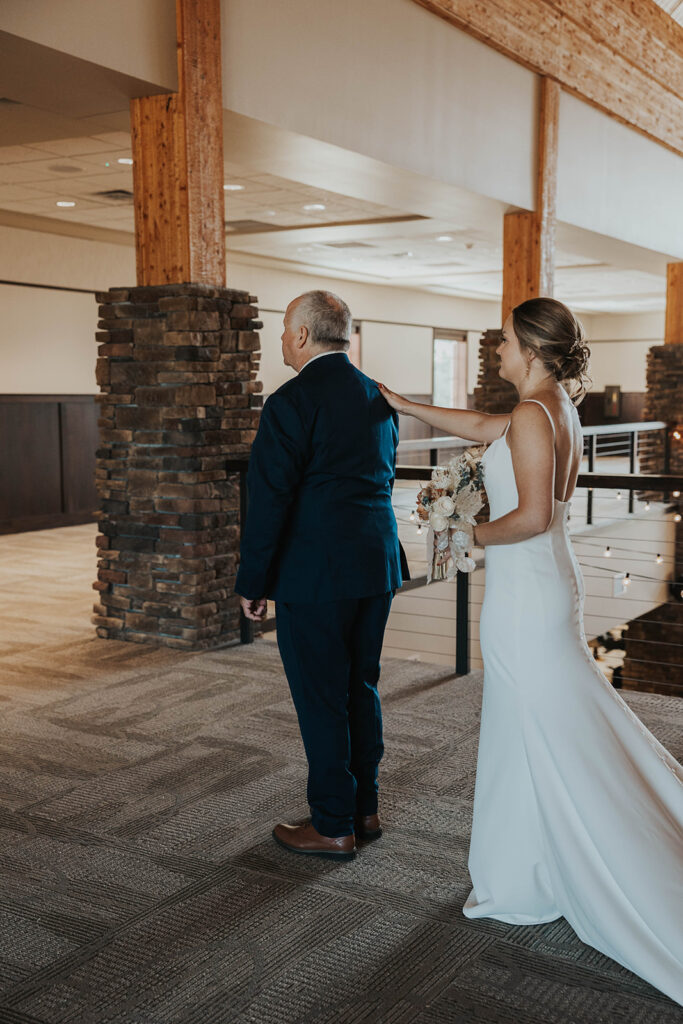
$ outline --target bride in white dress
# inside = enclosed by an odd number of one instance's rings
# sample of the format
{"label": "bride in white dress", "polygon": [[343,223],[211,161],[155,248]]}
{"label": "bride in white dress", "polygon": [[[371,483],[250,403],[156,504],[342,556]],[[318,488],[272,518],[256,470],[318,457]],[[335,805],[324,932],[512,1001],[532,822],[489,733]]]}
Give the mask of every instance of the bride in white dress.
{"label": "bride in white dress", "polygon": [[582,456],[582,437],[578,416],[567,390],[583,394],[588,355],[581,325],[562,303],[541,297],[519,305],[506,320],[499,349],[500,376],[514,384],[521,400],[511,414],[497,415],[427,406],[411,402],[379,385],[392,407],[452,435],[490,444],[484,455],[484,479],[490,506],[490,521],[475,528],[474,543],[486,549],[486,588],[480,626],[484,687],[469,865],[473,887],[462,911],[469,918],[487,917],[519,925],[546,923],[563,916],[583,940],[683,1004],[683,768],[644,726],[595,665],[583,632],[583,579],[569,539],[567,519]]}

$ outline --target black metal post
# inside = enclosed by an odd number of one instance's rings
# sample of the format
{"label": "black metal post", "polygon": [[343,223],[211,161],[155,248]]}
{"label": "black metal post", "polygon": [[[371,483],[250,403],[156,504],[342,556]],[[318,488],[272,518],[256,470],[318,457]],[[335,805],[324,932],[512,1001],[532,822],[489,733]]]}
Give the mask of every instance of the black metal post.
{"label": "black metal post", "polygon": [[[664,430],[664,460],[663,473],[668,475],[670,471],[671,443],[669,425]],[[670,495],[668,491],[665,491],[663,495],[663,501],[667,503],[670,499]]]}
{"label": "black metal post", "polygon": [[[246,482],[247,474],[247,470],[245,466],[241,466],[239,470],[240,512],[240,541],[243,535],[247,512],[248,504],[248,494]],[[240,642],[243,644],[249,644],[254,642],[254,623],[245,616],[240,606]]]}
{"label": "black metal post", "polygon": [[[636,450],[636,431],[631,431],[629,435],[629,474],[635,474]],[[634,489],[629,489],[628,510],[631,514],[634,510]]]}
{"label": "black metal post", "polygon": [[431,468],[437,466],[438,462],[438,448],[431,448],[429,454],[430,464]]}
{"label": "black metal post", "polygon": [[[589,436],[588,441],[588,473],[594,472],[594,466],[596,454],[596,444],[597,436],[594,434]],[[587,515],[586,520],[587,524],[592,524],[593,518],[593,489],[588,487],[587,496]]]}
{"label": "black metal post", "polygon": [[457,572],[456,581],[456,649],[455,668],[456,674],[461,675],[467,674],[470,670],[469,643],[469,585],[470,573]]}

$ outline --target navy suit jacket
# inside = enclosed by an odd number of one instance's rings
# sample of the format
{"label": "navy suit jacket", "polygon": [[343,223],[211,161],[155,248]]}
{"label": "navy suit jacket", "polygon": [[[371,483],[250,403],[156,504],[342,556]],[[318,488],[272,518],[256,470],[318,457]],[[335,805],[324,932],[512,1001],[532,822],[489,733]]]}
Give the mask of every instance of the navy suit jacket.
{"label": "navy suit jacket", "polygon": [[325,601],[372,596],[399,588],[408,574],[391,501],[398,440],[398,418],[372,380],[356,369],[343,351],[312,361],[268,398],[263,407],[259,428],[252,449],[247,479],[249,504],[241,547],[241,562],[234,590],[242,596],[295,603]]}

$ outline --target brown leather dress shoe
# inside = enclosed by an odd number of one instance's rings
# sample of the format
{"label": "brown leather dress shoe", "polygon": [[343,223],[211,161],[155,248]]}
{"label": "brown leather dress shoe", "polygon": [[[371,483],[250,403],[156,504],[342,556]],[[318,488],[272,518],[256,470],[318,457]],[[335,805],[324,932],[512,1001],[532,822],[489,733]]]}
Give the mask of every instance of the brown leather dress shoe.
{"label": "brown leather dress shoe", "polygon": [[352,860],[356,854],[355,838],[353,834],[337,837],[328,837],[321,835],[310,823],[301,825],[278,824],[273,830],[272,835],[277,843],[291,852],[299,854],[317,856],[337,860]]}
{"label": "brown leather dress shoe", "polygon": [[361,816],[356,819],[356,834],[358,838],[364,841],[371,841],[379,838],[382,834],[382,830],[378,813],[367,816]]}

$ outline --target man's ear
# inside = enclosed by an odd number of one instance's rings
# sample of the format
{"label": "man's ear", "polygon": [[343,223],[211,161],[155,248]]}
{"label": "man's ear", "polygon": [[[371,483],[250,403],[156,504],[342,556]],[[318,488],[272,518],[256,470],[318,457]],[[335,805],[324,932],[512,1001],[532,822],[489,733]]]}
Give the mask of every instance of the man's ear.
{"label": "man's ear", "polygon": [[296,346],[301,349],[305,346],[309,338],[309,331],[307,327],[302,324],[299,329],[299,334],[296,342]]}

